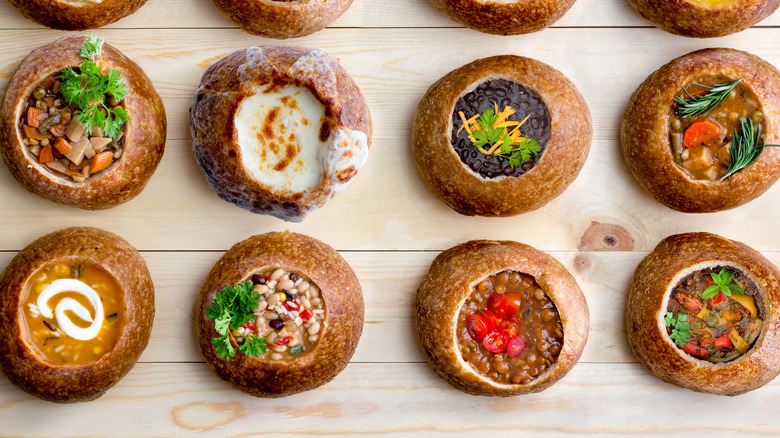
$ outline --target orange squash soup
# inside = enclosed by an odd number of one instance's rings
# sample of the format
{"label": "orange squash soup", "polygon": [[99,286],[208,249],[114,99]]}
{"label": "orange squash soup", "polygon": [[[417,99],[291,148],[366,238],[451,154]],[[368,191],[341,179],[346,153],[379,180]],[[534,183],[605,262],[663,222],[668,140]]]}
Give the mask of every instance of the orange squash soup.
{"label": "orange squash soup", "polygon": [[82,262],[74,261],[46,266],[31,277],[26,287],[23,304],[20,310],[27,340],[45,359],[53,364],[88,364],[96,361],[114,347],[124,321],[125,308],[121,291],[113,278],[101,268]]}

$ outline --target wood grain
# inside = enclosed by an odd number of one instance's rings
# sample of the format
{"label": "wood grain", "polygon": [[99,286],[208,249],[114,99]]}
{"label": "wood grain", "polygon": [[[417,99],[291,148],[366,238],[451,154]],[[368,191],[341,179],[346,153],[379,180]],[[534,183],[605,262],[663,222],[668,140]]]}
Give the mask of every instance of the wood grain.
{"label": "wood grain", "polygon": [[[99,401],[72,406],[53,405],[28,396],[0,376],[0,436],[171,436],[198,433],[204,436],[473,436],[477,434],[568,436],[583,434],[686,437],[711,435],[774,436],[780,428],[780,385],[776,382],[735,399],[698,394],[660,382],[637,364],[626,342],[623,326],[626,293],[633,270],[642,257],[667,235],[687,231],[707,231],[745,242],[780,264],[780,233],[775,233],[780,212],[780,188],[771,188],[765,195],[739,209],[715,214],[685,215],[659,205],[636,184],[623,163],[617,141],[621,115],[629,95],[647,75],[672,58],[700,48],[723,46],[746,50],[780,66],[780,13],[751,29],[722,39],[696,40],[666,34],[639,17],[625,0],[580,0],[552,29],[513,38],[483,35],[454,24],[424,0],[359,0],[326,30],[289,42],[328,50],[338,56],[366,95],[375,125],[370,160],[347,189],[299,225],[248,213],[221,200],[210,190],[192,156],[188,124],[189,102],[204,70],[223,55],[248,46],[277,42],[241,33],[206,0],[151,0],[135,14],[97,32],[141,65],[163,97],[169,121],[167,149],[161,165],[140,197],[109,211],[86,212],[50,203],[25,191],[0,164],[0,268],[4,268],[17,251],[41,235],[66,226],[92,225],[120,234],[143,252],[156,286],[156,314],[152,338],[138,365]],[[507,53],[537,58],[566,74],[584,94],[593,116],[594,142],[582,173],[564,194],[536,212],[510,218],[489,219],[460,216],[433,197],[421,181],[409,149],[410,126],[420,97],[438,77],[476,58]],[[333,245],[356,270],[366,300],[366,322],[357,352],[344,372],[322,388],[280,400],[255,399],[232,389],[208,370],[195,339],[193,308],[206,273],[227,248],[251,235],[286,229],[310,235]],[[412,309],[415,292],[432,259],[445,248],[474,238],[515,239],[551,253],[572,272],[586,295],[591,316],[590,338],[580,362],[562,381],[541,394],[505,399],[471,397],[449,387],[431,372],[416,341]],[[31,51],[65,34],[33,24],[0,0],[0,95],[20,61]]]}

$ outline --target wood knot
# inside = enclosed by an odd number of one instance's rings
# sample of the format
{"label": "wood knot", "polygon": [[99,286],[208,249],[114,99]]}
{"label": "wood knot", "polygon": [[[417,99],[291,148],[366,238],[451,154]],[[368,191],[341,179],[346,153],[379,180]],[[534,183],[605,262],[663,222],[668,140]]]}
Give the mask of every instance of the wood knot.
{"label": "wood knot", "polygon": [[591,259],[586,253],[581,253],[576,255],[573,261],[573,268],[576,273],[580,275],[583,275],[588,272],[591,268],[593,264]]}
{"label": "wood knot", "polygon": [[581,239],[578,249],[585,251],[630,251],[634,249],[635,241],[628,231],[623,227],[619,225],[592,221],[590,226],[584,233]]}

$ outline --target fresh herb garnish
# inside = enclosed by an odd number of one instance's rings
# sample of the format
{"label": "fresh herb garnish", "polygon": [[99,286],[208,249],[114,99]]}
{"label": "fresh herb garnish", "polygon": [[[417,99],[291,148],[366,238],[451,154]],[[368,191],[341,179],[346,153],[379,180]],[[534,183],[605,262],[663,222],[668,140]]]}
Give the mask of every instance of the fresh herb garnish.
{"label": "fresh herb garnish", "polygon": [[674,97],[673,100],[678,104],[677,113],[682,117],[690,117],[707,113],[728,97],[729,93],[742,81],[739,78],[737,81],[725,84],[717,84],[713,86],[708,86],[695,83],[692,85],[708,89],[709,91],[704,94],[692,96],[685,87],[680,86],[688,98]]}
{"label": "fresh herb garnish", "polygon": [[740,132],[735,128],[730,151],[730,158],[729,165],[721,181],[732,175],[738,171],[751,165],[759,158],[765,146],[778,147],[780,145],[768,144],[764,144],[761,137],[761,127],[760,123],[755,131],[753,120],[748,118],[740,119]]}
{"label": "fresh herb garnish", "polygon": [[710,275],[715,284],[706,288],[702,294],[702,299],[707,299],[714,296],[719,292],[723,292],[727,296],[731,296],[732,293],[742,295],[746,294],[741,287],[732,281],[735,272],[724,267],[720,271],[719,273],[712,272]]}
{"label": "fresh herb garnish", "polygon": [[[104,135],[115,140],[121,135],[123,125],[131,119],[125,109],[120,107],[115,109],[110,108],[106,103],[107,95],[111,95],[116,102],[121,102],[127,93],[128,89],[118,69],[110,69],[107,74],[103,74],[103,64],[101,54],[103,39],[91,34],[78,53],[84,60],[77,73],[71,66],[66,67],[60,74],[61,82],[61,91],[68,104],[74,104],[79,108],[73,117],[83,125],[85,132],[91,132],[94,126],[102,129]],[[99,62],[94,60],[99,57]]]}
{"label": "fresh herb garnish", "polygon": [[665,325],[672,328],[671,334],[669,336],[672,341],[679,347],[683,347],[687,343],[691,336],[690,332],[689,323],[687,322],[688,316],[687,314],[679,314],[675,317],[671,312],[667,312],[665,316]]}
{"label": "fresh herb garnish", "polygon": [[505,107],[503,111],[498,112],[497,103],[494,109],[487,109],[480,114],[467,119],[462,111],[458,113],[464,125],[460,128],[467,130],[469,138],[479,151],[486,155],[496,155],[509,159],[509,164],[513,169],[534,156],[538,156],[542,148],[536,140],[522,135],[519,129],[530,116],[526,117],[522,122],[507,120],[515,111],[509,106]]}
{"label": "fresh herb garnish", "polygon": [[[256,318],[253,311],[258,308],[260,294],[255,291],[251,281],[247,280],[233,286],[227,286],[215,294],[211,306],[207,308],[206,315],[215,321],[215,329],[222,337],[211,338],[219,358],[229,359],[237,352],[231,343],[230,334],[231,330],[236,330]],[[250,334],[244,336],[244,342],[239,345],[238,351],[249,357],[263,355],[266,351],[266,343],[264,338]]]}

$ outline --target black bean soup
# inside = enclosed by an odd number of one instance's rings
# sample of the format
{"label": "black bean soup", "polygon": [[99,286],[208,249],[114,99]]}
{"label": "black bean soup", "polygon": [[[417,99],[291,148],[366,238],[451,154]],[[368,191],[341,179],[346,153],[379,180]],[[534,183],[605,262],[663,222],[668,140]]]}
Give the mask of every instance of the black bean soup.
{"label": "black bean soup", "polygon": [[[493,79],[480,84],[472,91],[466,93],[457,100],[452,116],[453,128],[451,142],[456,152],[464,164],[484,178],[493,178],[501,176],[520,176],[533,168],[538,161],[550,136],[550,117],[546,105],[536,93],[519,83],[501,79]],[[495,155],[486,155],[480,152],[469,139],[467,130],[463,129],[463,121],[458,112],[462,112],[468,118],[497,106],[500,111],[509,106],[516,111],[507,120],[521,122],[530,115],[529,119],[521,126],[521,133],[536,140],[541,147],[539,154],[513,168],[507,158]]]}

